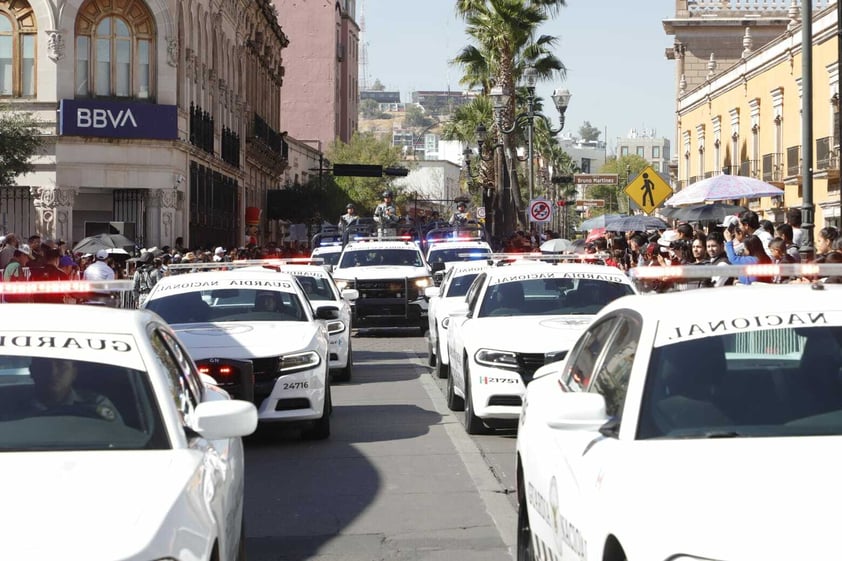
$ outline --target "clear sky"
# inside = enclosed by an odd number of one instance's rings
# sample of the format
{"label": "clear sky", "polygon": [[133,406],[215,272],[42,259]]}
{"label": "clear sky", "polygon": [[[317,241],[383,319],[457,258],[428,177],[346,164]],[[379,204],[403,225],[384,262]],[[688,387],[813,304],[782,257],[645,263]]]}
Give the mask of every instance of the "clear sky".
{"label": "clear sky", "polygon": [[[573,93],[566,115],[565,133],[576,132],[585,120],[602,131],[601,140],[607,137],[610,152],[618,137],[626,137],[631,129],[655,129],[657,136],[669,138],[674,149],[674,62],[665,58],[665,51],[674,41],[663,32],[662,20],[674,15],[674,2],[670,0],[567,0],[567,4],[540,32],[558,37],[556,54],[567,67],[567,76],[564,82],[539,84],[537,91],[544,99],[544,112],[557,125],[557,114],[549,98],[554,88],[565,87]],[[364,2],[364,41],[367,45],[369,86],[377,79],[389,90],[400,90],[403,101],[409,101],[410,92],[416,90],[460,90],[461,69],[448,63],[470,40],[464,33],[465,23],[455,15],[455,0],[359,0],[357,6],[358,12]],[[363,14],[357,13],[358,23]]]}

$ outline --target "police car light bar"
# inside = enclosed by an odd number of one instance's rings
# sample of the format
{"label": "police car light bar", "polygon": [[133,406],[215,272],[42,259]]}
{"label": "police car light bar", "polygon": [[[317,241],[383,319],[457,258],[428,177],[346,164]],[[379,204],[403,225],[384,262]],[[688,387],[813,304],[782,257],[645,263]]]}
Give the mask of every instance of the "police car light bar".
{"label": "police car light bar", "polygon": [[831,264],[800,263],[796,264],[761,264],[739,265],[700,265],[635,267],[629,271],[630,278],[638,280],[659,279],[681,280],[706,279],[717,277],[805,277],[821,278],[835,276],[842,276],[842,264]]}
{"label": "police car light bar", "polygon": [[[555,261],[559,262],[568,261],[578,262],[587,261],[603,261],[610,256],[608,253],[576,254],[545,254],[537,252],[531,252],[529,253],[494,253],[484,254],[485,259],[497,261],[507,261],[524,260],[550,262]],[[462,257],[472,255],[468,253],[461,253],[457,256]]]}
{"label": "police car light bar", "polygon": [[221,270],[229,270],[248,267],[279,267],[285,265],[309,265],[320,266],[324,264],[324,259],[317,257],[309,257],[307,258],[285,258],[265,259],[241,260],[228,262],[186,263],[172,264],[168,266],[168,270],[181,271],[186,270],[198,272],[202,271]]}
{"label": "police car light bar", "polygon": [[402,236],[358,236],[353,238],[353,241],[367,242],[388,241],[412,241],[413,239],[411,235],[404,235]]}
{"label": "police car light bar", "polygon": [[133,282],[129,280],[106,280],[104,281],[42,281],[20,282],[6,282],[0,283],[0,294],[11,295],[82,294],[97,292],[129,292],[133,290]]}

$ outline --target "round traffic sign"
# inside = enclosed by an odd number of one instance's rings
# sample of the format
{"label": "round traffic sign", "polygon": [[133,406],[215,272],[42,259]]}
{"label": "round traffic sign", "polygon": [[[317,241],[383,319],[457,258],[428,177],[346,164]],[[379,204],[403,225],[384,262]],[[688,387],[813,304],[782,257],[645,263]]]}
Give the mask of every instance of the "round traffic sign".
{"label": "round traffic sign", "polygon": [[548,201],[538,199],[540,200],[533,200],[529,206],[529,217],[532,222],[547,222],[551,220],[552,216],[552,209]]}

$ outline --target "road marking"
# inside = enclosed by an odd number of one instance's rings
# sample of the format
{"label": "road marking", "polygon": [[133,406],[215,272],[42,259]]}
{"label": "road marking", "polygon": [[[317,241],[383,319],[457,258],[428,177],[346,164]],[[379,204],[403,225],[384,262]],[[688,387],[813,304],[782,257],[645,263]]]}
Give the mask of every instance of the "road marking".
{"label": "road marking", "polygon": [[[422,374],[419,378],[423,387],[430,398],[436,410],[442,417],[443,425],[456,450],[465,466],[504,544],[513,556],[516,548],[517,513],[506,494],[506,490],[495,477],[476,444],[464,430],[461,421],[447,408],[445,397],[430,375],[428,368],[413,361],[413,366]],[[427,360],[414,353],[413,359]]]}

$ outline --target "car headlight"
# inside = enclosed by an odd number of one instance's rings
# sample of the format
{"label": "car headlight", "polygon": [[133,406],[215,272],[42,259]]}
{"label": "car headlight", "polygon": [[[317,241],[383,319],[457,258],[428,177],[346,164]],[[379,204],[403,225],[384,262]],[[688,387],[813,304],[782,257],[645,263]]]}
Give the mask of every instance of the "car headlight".
{"label": "car headlight", "polygon": [[514,369],[518,368],[517,356],[515,352],[489,349],[481,349],[476,352],[475,357],[476,362],[483,365],[497,368]]}
{"label": "car headlight", "polygon": [[339,290],[343,290],[347,288],[354,288],[354,282],[351,280],[339,279],[335,279],[335,283]]}
{"label": "car headlight", "polygon": [[327,330],[329,335],[333,335],[341,333],[345,330],[345,324],[341,321],[331,321],[327,323]]}
{"label": "car headlight", "polygon": [[321,360],[317,352],[312,351],[292,354],[282,356],[278,368],[278,373],[287,374],[293,372],[312,368],[320,364]]}
{"label": "car headlight", "polygon": [[414,280],[414,284],[419,288],[425,288],[433,285],[433,280],[429,277],[423,277]]}

